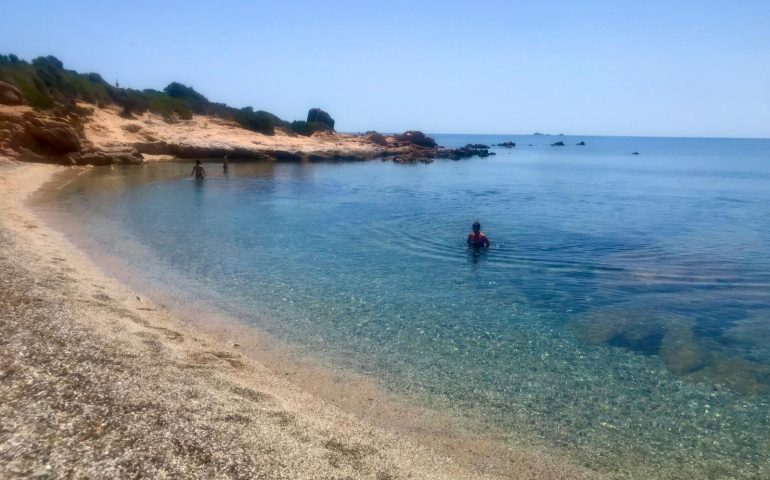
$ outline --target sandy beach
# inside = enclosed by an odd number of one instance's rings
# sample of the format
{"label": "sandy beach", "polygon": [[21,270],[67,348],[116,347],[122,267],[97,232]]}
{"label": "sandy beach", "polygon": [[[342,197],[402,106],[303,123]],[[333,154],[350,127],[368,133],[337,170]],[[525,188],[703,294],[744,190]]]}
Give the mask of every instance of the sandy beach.
{"label": "sandy beach", "polygon": [[[597,478],[591,473],[537,451],[502,451],[481,441],[463,443],[460,437],[447,434],[437,439],[425,415],[414,412],[414,424],[408,428],[410,413],[400,412],[402,424],[388,430],[388,415],[371,411],[362,418],[359,398],[330,402],[323,392],[344,400],[346,388],[363,388],[363,383],[336,389],[330,381],[310,392],[298,381],[255,359],[226,336],[204,332],[105,274],[61,233],[48,226],[25,201],[66,167],[6,162],[0,164],[0,235],[3,247],[0,257],[0,382],[0,477],[67,478],[366,478],[378,479],[415,478]],[[366,392],[369,401],[381,395],[371,386]]]}

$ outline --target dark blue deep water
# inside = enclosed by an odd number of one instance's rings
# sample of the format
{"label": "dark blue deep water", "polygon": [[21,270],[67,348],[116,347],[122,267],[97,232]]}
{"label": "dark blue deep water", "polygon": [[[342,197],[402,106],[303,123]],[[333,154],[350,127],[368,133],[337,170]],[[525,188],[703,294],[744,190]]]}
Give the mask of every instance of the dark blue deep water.
{"label": "dark blue deep water", "polygon": [[[63,189],[60,205],[80,218],[80,235],[113,254],[130,260],[137,273],[186,293],[204,296],[213,306],[293,344],[330,365],[369,375],[390,391],[448,404],[481,432],[487,427],[510,432],[510,441],[534,442],[618,478],[770,478],[770,140],[436,135],[438,143],[449,146],[516,140],[517,148],[494,148],[490,158],[407,166],[378,161],[340,164],[233,164],[228,177],[214,160],[205,165],[212,177],[202,183],[189,180],[190,163],[172,163],[94,170]],[[469,251],[464,242],[473,220],[479,220],[493,243],[488,251]]]}

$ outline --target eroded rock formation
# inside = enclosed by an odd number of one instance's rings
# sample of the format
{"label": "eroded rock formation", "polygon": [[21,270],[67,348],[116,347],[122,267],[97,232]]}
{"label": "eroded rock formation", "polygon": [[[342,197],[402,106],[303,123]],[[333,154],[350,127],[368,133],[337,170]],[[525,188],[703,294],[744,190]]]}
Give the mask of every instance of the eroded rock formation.
{"label": "eroded rock formation", "polygon": [[25,102],[24,96],[20,90],[14,86],[5,82],[0,81],[0,104],[7,105],[23,105]]}

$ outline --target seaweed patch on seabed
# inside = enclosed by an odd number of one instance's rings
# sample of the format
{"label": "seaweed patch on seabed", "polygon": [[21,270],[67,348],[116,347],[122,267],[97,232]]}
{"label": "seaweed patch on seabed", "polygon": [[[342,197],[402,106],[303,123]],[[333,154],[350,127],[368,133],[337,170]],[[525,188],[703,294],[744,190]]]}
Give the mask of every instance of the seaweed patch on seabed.
{"label": "seaweed patch on seabed", "polygon": [[[711,385],[716,388],[729,388],[744,394],[760,394],[770,392],[770,364],[756,360],[764,358],[767,340],[770,336],[770,313],[754,316],[735,323],[723,332],[720,339],[696,335],[696,321],[686,316],[615,306],[594,309],[575,317],[572,324],[578,338],[591,345],[605,345],[624,348],[649,356],[658,356],[670,371],[689,380]],[[747,355],[741,355],[741,349],[724,347],[729,341],[742,343],[749,350]]]}

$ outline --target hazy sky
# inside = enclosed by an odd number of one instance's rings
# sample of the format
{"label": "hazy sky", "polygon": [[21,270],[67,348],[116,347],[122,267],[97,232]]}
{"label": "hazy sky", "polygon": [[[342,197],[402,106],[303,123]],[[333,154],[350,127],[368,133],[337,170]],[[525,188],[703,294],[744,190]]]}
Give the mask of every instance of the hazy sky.
{"label": "hazy sky", "polygon": [[120,2],[100,1],[4,1],[0,18],[0,52],[16,54],[26,59],[49,54],[59,57],[69,69],[100,72],[106,80],[134,88],[162,88],[172,80],[192,85],[211,100],[268,110],[288,120],[304,119],[309,106],[329,110],[342,131],[421,129],[430,132],[497,133],[530,133],[534,131],[571,134],[770,137],[770,0],[698,1],[395,1],[141,1]]}

